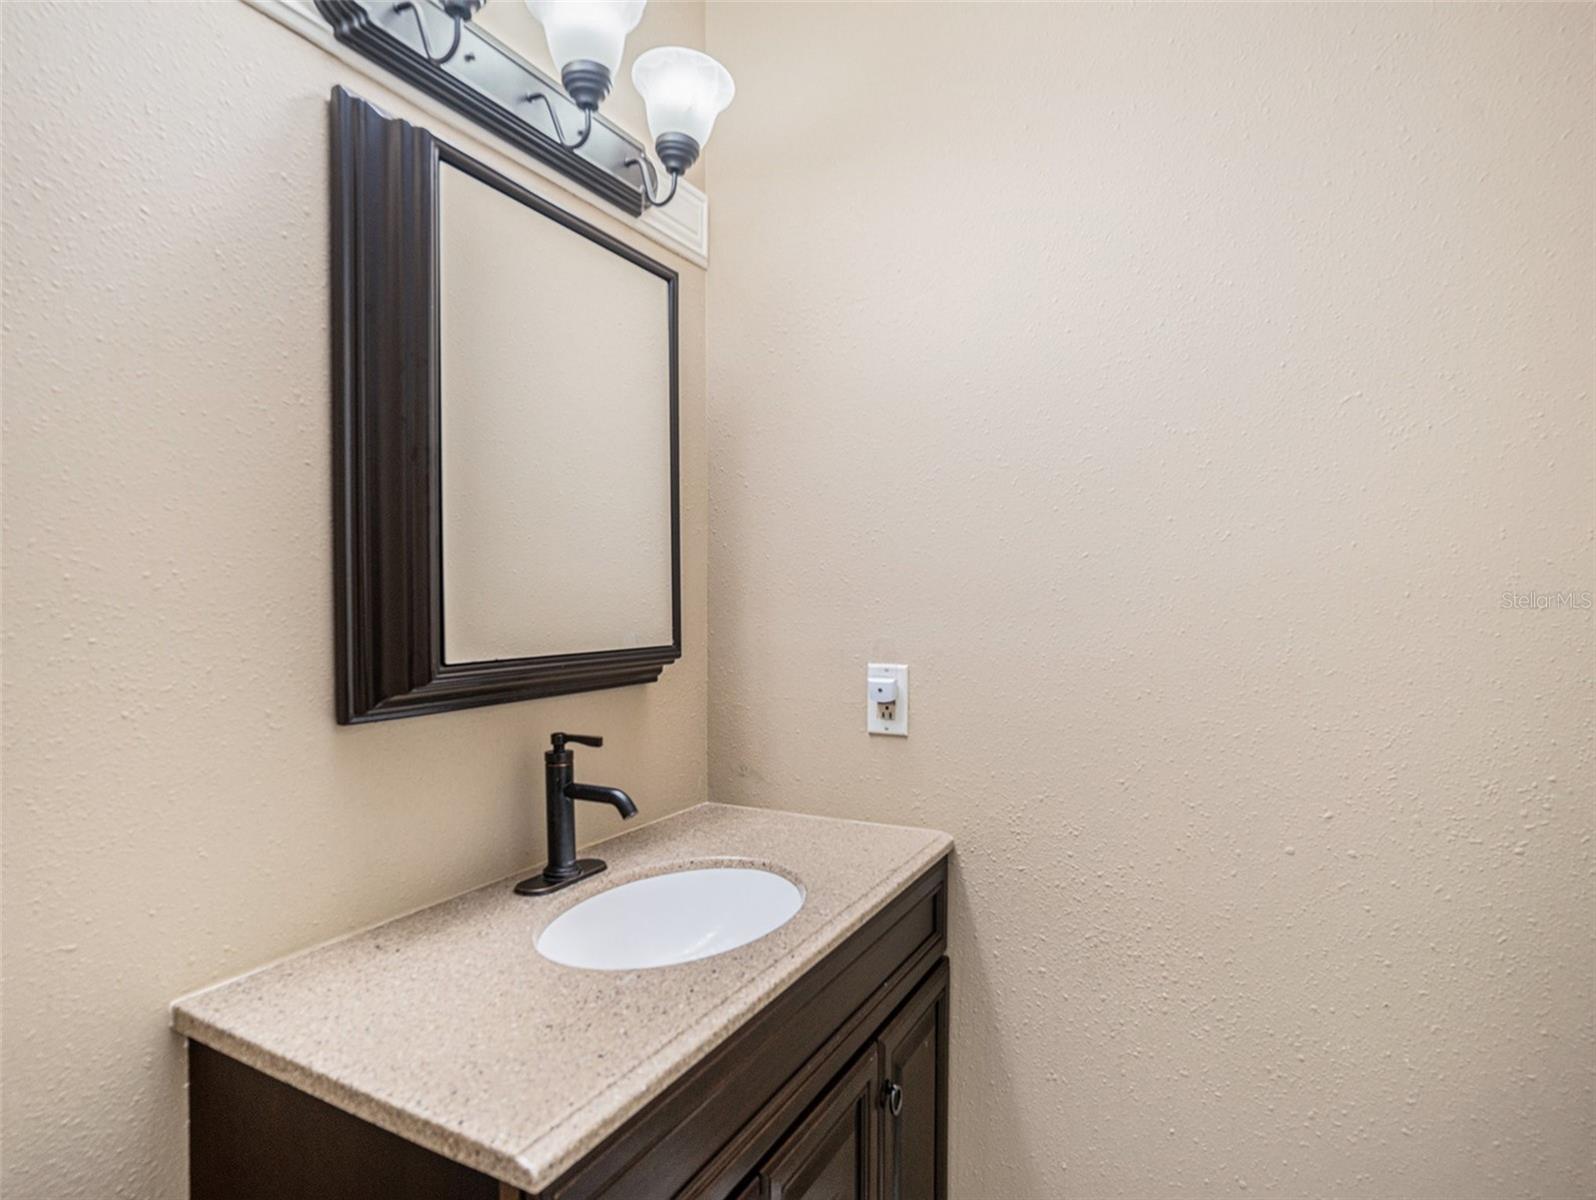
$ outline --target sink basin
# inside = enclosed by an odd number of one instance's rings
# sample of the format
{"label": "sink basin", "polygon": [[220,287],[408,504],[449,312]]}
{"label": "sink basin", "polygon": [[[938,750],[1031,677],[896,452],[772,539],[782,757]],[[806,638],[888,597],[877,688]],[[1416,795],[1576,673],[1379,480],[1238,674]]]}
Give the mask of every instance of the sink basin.
{"label": "sink basin", "polygon": [[645,878],[606,890],[584,901],[555,919],[537,939],[536,948],[545,957],[562,965],[601,970],[625,970],[666,966],[714,956],[750,943],[787,923],[803,905],[803,892],[796,884],[773,872],[750,868],[712,868],[688,870]]}

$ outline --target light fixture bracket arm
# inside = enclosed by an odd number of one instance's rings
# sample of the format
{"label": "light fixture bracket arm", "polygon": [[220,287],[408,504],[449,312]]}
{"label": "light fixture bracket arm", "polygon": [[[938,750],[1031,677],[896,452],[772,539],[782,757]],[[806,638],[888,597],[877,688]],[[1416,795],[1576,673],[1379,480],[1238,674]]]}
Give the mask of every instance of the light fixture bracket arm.
{"label": "light fixture bracket arm", "polygon": [[417,4],[410,0],[402,0],[393,7],[396,14],[408,11],[413,15],[422,45],[422,53],[428,62],[434,65],[442,65],[452,60],[460,48],[464,25],[487,0],[446,0],[444,7],[446,13],[452,20],[452,39],[448,48],[442,55],[435,55],[432,50],[426,23]]}
{"label": "light fixture bracket arm", "polygon": [[626,162],[626,166],[638,165],[642,180],[644,200],[649,207],[663,207],[674,198],[680,178],[698,158],[701,148],[697,140],[685,133],[667,132],[656,138],[656,153],[671,178],[670,190],[662,197],[657,196],[658,184],[657,173],[645,153]]}
{"label": "light fixture bracket arm", "polygon": [[680,178],[679,172],[670,171],[671,186],[662,198],[658,194],[658,179],[656,170],[645,154],[637,158],[628,159],[625,165],[630,166],[637,165],[642,179],[642,193],[646,207],[662,207],[670,203],[676,194]]}
{"label": "light fixture bracket arm", "polygon": [[584,147],[592,133],[594,110],[585,106],[581,109],[583,116],[583,126],[580,134],[574,142],[567,142],[556,108],[548,95],[541,91],[528,94],[524,99],[526,103],[542,102],[546,109],[557,140],[561,146],[568,150],[574,151]]}

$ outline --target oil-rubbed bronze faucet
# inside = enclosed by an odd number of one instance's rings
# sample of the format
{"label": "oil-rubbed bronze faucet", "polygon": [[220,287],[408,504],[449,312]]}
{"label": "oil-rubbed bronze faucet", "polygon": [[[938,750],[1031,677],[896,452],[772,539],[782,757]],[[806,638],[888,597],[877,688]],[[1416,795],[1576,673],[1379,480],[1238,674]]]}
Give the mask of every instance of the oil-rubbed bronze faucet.
{"label": "oil-rubbed bronze faucet", "polygon": [[523,895],[540,895],[553,892],[606,869],[605,861],[597,859],[577,859],[575,855],[574,800],[610,803],[625,819],[636,815],[636,806],[625,792],[617,788],[573,782],[573,752],[566,747],[568,742],[594,747],[602,746],[602,737],[557,732],[551,735],[552,748],[545,753],[546,803],[548,862],[542,872],[517,884],[514,891]]}

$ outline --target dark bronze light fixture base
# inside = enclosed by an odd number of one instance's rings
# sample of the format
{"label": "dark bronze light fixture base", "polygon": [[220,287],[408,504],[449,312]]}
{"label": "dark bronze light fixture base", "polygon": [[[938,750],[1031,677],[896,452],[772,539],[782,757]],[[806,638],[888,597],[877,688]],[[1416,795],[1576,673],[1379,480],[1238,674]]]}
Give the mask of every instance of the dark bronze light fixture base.
{"label": "dark bronze light fixture base", "polygon": [[701,149],[699,143],[689,135],[682,133],[663,133],[656,140],[656,151],[662,164],[671,175],[681,175],[696,161]]}
{"label": "dark bronze light fixture base", "polygon": [[562,83],[567,94],[578,107],[587,111],[596,110],[607,96],[611,86],[611,74],[607,67],[600,63],[588,60],[576,60],[562,67]]}
{"label": "dark bronze light fixture base", "polygon": [[584,879],[604,871],[608,865],[602,860],[596,859],[579,859],[573,864],[574,872],[568,876],[555,880],[548,879],[545,871],[519,882],[514,889],[518,895],[545,895],[562,889]]}

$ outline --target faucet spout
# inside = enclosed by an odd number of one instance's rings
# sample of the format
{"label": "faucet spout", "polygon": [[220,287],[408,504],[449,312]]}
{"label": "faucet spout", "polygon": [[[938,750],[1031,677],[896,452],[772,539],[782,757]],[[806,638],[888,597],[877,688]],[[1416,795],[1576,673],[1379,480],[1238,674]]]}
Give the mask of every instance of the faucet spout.
{"label": "faucet spout", "polygon": [[627,793],[618,788],[573,782],[564,786],[564,795],[571,800],[589,801],[609,804],[619,812],[623,819],[628,819],[636,815],[637,810],[635,804]]}

